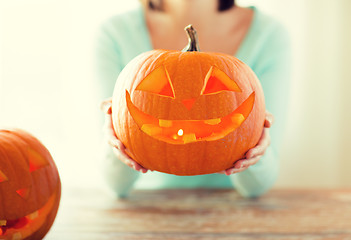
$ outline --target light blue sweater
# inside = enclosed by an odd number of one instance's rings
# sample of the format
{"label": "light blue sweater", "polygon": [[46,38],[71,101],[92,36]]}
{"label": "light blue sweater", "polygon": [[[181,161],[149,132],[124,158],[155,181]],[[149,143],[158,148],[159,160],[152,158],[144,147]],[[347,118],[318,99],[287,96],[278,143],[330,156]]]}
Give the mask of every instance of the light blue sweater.
{"label": "light blue sweater", "polygon": [[[126,196],[133,186],[137,188],[149,189],[172,188],[227,188],[234,187],[242,196],[249,197],[259,196],[271,188],[277,179],[279,167],[277,152],[284,127],[289,91],[290,48],[287,33],[278,22],[262,13],[257,8],[253,7],[254,17],[249,30],[236,55],[241,60],[251,67],[261,82],[265,94],[266,108],[275,116],[275,122],[270,131],[272,142],[265,154],[258,163],[244,171],[230,176],[214,174],[195,176],[178,176],[155,172],[150,172],[142,174],[131,169],[118,160],[107,146],[107,155],[104,160],[104,176],[108,184],[117,196]],[[97,77],[101,99],[111,97],[117,76],[126,64],[133,58],[141,53],[152,49],[149,33],[145,23],[143,11],[141,7],[132,11],[115,16],[106,21],[98,31],[96,55]]]}

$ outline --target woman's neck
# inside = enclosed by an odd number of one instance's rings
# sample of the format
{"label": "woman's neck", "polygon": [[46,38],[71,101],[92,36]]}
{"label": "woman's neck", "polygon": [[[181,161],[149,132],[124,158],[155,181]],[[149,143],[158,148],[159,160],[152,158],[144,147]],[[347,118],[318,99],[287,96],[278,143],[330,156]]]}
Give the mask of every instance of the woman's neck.
{"label": "woman's neck", "polygon": [[177,20],[186,19],[203,19],[210,18],[214,15],[218,13],[218,2],[215,0],[176,0],[178,1],[170,0],[163,0],[164,4],[164,11],[171,16]]}
{"label": "woman's neck", "polygon": [[[160,14],[166,16],[173,24],[180,25],[174,27],[178,27],[182,28],[190,23],[196,26],[201,24],[207,24],[211,20],[213,20],[215,16],[219,14],[218,9],[218,1],[216,0],[161,0],[162,2],[161,7],[162,5],[162,10],[156,10]],[[153,10],[148,9],[152,12]],[[154,2],[157,4],[157,1]]]}
{"label": "woman's neck", "polygon": [[239,7],[233,7],[225,11],[218,11],[218,0],[165,0],[158,2],[154,0],[153,3],[156,4],[149,8],[147,0],[143,0],[147,26],[150,34],[153,47],[158,48],[178,50],[184,48],[187,42],[184,31],[185,26],[192,24],[197,31],[200,43],[200,48],[204,51],[210,51],[223,52],[229,54],[235,53],[249,28],[253,14],[252,10]]}

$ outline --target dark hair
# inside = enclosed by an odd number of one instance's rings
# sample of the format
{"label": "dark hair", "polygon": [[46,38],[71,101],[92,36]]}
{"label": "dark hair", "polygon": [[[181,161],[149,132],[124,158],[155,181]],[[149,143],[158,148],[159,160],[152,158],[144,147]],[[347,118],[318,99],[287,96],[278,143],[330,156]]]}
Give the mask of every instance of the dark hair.
{"label": "dark hair", "polygon": [[148,0],[148,7],[149,9],[159,11],[163,11],[164,7],[163,4],[163,0]]}
{"label": "dark hair", "polygon": [[[225,11],[230,9],[235,6],[235,0],[217,0],[218,2],[218,11]],[[164,6],[163,0],[148,0],[148,7],[153,10],[159,11],[163,11],[164,7],[163,4]]]}
{"label": "dark hair", "polygon": [[225,11],[229,9],[230,9],[235,6],[235,0],[218,0],[218,10],[221,11]]}

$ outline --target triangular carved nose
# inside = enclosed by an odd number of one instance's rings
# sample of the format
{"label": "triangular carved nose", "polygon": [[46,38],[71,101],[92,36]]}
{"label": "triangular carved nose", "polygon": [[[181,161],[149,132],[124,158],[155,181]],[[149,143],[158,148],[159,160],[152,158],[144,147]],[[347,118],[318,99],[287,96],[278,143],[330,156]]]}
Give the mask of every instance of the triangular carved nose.
{"label": "triangular carved nose", "polygon": [[194,104],[196,99],[186,99],[182,100],[183,105],[189,110],[193,107],[193,103]]}
{"label": "triangular carved nose", "polygon": [[24,188],[16,190],[16,193],[20,195],[22,198],[26,200],[26,198],[27,200],[30,194],[30,187],[28,188]]}

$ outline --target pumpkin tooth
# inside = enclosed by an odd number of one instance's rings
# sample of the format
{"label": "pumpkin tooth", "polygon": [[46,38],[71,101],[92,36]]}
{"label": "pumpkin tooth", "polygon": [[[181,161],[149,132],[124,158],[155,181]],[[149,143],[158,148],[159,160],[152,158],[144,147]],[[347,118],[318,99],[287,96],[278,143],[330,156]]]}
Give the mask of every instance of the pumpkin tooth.
{"label": "pumpkin tooth", "polygon": [[159,119],[159,126],[162,127],[170,127],[174,124],[173,123],[171,120],[167,120]]}
{"label": "pumpkin tooth", "polygon": [[232,122],[237,124],[238,126],[245,120],[245,116],[244,118],[243,114],[239,113],[237,113],[232,116],[231,117]]}
{"label": "pumpkin tooth", "polygon": [[17,232],[13,234],[12,239],[13,240],[22,240],[22,234],[19,232]]}
{"label": "pumpkin tooth", "polygon": [[221,121],[221,119],[219,118],[214,118],[216,119],[212,119],[204,120],[204,123],[210,125],[216,125],[220,123]]}
{"label": "pumpkin tooth", "polygon": [[162,128],[159,127],[154,125],[155,124],[143,124],[141,128],[142,131],[151,136],[160,134],[161,132],[162,134]]}
{"label": "pumpkin tooth", "polygon": [[0,226],[5,226],[7,222],[7,220],[0,220]]}
{"label": "pumpkin tooth", "polygon": [[196,140],[196,135],[193,133],[189,134],[184,134],[183,137],[183,141],[185,144],[188,143],[195,142]]}
{"label": "pumpkin tooth", "polygon": [[27,216],[29,219],[33,220],[39,216],[39,211],[36,211],[32,213]]}

